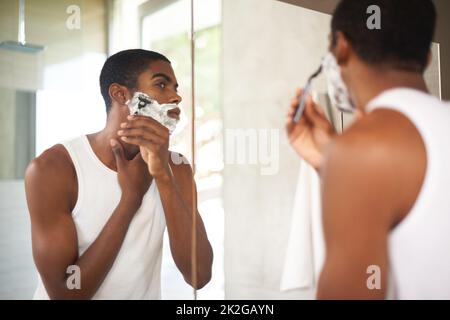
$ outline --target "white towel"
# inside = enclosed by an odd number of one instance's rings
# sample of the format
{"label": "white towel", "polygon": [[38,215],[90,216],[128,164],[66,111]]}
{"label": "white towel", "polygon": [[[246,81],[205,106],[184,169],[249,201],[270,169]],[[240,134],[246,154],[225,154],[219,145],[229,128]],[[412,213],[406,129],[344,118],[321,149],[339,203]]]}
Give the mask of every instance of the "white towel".
{"label": "white towel", "polygon": [[321,214],[320,179],[316,171],[307,163],[303,160],[301,160],[299,176],[293,204],[292,215],[292,220],[290,233],[280,287],[281,291],[296,289],[309,288],[315,289],[319,273],[323,265],[325,250],[323,235]]}

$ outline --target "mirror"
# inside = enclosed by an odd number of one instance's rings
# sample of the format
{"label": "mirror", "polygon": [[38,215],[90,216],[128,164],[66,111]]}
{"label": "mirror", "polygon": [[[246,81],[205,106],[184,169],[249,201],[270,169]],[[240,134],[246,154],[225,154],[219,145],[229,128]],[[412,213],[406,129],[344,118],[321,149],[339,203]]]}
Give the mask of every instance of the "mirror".
{"label": "mirror", "polygon": [[[0,254],[0,299],[31,299],[36,288],[37,274],[31,251],[30,221],[24,190],[24,172],[29,161],[57,143],[103,129],[107,118],[99,86],[99,74],[108,56],[126,49],[139,48],[160,52],[168,57],[179,84],[181,116],[177,131],[170,140],[170,149],[183,154],[192,163],[192,145],[195,145],[195,178],[198,196],[198,208],[214,252],[212,279],[198,294],[198,299],[314,299],[319,269],[324,255],[320,215],[320,184],[316,172],[299,159],[290,146],[285,131],[285,116],[295,89],[303,86],[328,50],[331,14],[337,1],[285,0],[194,0],[194,73],[191,68],[191,0],[41,0],[26,2],[25,14],[27,41],[44,46],[44,50],[32,55],[0,49],[0,154]],[[425,77],[432,94],[448,100],[448,43],[447,20],[440,25],[432,50],[433,58]],[[166,231],[162,247],[161,292],[162,299],[192,299],[192,289],[185,281],[174,261]],[[350,125],[355,119],[332,108],[327,93],[325,78],[322,74],[313,84],[313,95],[339,133]],[[0,2],[0,42],[16,38],[19,1],[8,0]],[[191,92],[195,83],[195,128],[192,127],[193,107]]]}

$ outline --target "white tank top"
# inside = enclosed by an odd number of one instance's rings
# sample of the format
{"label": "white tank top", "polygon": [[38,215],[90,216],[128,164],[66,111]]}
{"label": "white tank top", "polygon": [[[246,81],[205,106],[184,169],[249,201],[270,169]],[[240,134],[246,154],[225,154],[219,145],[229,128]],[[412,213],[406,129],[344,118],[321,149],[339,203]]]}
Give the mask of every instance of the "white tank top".
{"label": "white tank top", "polygon": [[[136,213],[130,225],[122,245],[113,265],[95,295],[92,299],[161,299],[161,267],[163,236],[166,224],[163,208],[155,181],[153,181],[143,199],[142,205]],[[81,137],[63,143],[71,158],[76,171],[78,183],[78,197],[72,215],[77,231],[79,256],[81,256],[97,237],[109,219],[119,202],[121,195],[121,191],[117,178],[117,173],[103,164],[94,153],[86,136]],[[37,289],[34,295],[34,299],[49,299],[47,293],[40,277],[39,276]]]}
{"label": "white tank top", "polygon": [[400,88],[386,91],[369,103],[367,108],[368,112],[381,107],[395,110],[403,114],[415,125],[423,140],[426,149],[427,165],[424,181],[420,192],[412,209],[405,218],[391,233],[389,239],[389,260],[395,299],[450,299],[450,103],[445,103],[430,95],[416,90]]}

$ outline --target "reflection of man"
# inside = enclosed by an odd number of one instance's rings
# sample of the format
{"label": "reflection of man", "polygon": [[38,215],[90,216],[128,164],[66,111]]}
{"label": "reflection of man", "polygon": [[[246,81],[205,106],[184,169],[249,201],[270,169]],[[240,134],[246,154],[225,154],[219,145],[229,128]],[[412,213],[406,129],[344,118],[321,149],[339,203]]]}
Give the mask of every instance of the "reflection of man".
{"label": "reflection of man", "polygon": [[[433,3],[428,0],[393,1],[389,0],[342,0],[332,18],[331,54],[324,63],[324,70],[329,78],[331,87],[338,88],[336,102],[341,109],[355,108],[363,114],[358,121],[339,137],[334,137],[334,132],[321,111],[309,97],[305,112],[298,124],[292,120],[300,92],[292,102],[287,124],[287,132],[292,145],[298,154],[320,171],[322,176],[323,218],[326,246],[326,259],[318,286],[318,298],[385,298],[388,274],[392,274],[395,294],[398,299],[421,298],[450,298],[450,259],[447,253],[450,249],[450,198],[447,193],[450,182],[450,105],[443,103],[429,94],[423,75],[430,57],[429,52],[435,28],[436,13]],[[366,27],[367,9],[371,5],[378,5],[381,10],[381,30],[370,30]]]}
{"label": "reflection of man", "polygon": [[[129,115],[129,110],[125,103],[135,91],[144,92],[161,103],[179,103],[181,99],[177,92],[177,82],[169,60],[158,53],[142,50],[126,50],[113,55],[105,62],[100,77],[100,85],[108,113],[106,127],[100,132],[80,137],[68,142],[54,146],[32,161],[27,170],[25,179],[27,199],[31,218],[33,254],[40,277],[35,299],[51,298],[62,299],[80,298],[113,299],[160,299],[160,276],[163,234],[167,223],[170,246],[175,263],[188,283],[193,284],[191,277],[191,250],[193,175],[188,163],[174,165],[168,149],[169,137],[168,129],[151,118]],[[210,281],[213,255],[202,220],[197,212],[197,285],[199,289]],[[81,289],[69,290],[66,282],[70,275],[65,272],[70,265],[79,266]],[[177,118],[180,112],[178,108],[170,111],[169,116]]]}

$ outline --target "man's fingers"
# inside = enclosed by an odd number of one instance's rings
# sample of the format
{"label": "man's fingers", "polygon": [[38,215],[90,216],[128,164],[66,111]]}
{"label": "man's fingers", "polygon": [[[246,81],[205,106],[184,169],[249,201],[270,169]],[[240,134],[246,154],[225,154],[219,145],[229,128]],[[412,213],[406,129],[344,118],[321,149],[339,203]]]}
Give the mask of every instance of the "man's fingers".
{"label": "man's fingers", "polygon": [[[285,126],[288,131],[292,130],[295,126],[305,126],[310,121],[307,114],[305,114],[305,110],[304,110],[302,115],[297,123],[295,123],[293,119],[299,107],[302,93],[303,95],[304,89],[300,88],[296,90],[296,94],[294,98],[291,99],[290,103],[290,107],[286,116]],[[309,102],[309,104],[313,103],[310,95],[308,95],[306,100],[305,102],[305,106],[306,108]]]}
{"label": "man's fingers", "polygon": [[122,136],[121,139],[122,140],[127,143],[142,147],[148,148],[149,150],[153,150],[154,148],[158,146],[158,144],[150,140],[139,137],[128,137]]}
{"label": "man's fingers", "polygon": [[306,129],[310,127],[310,122],[305,114],[303,114],[303,115],[298,122],[294,122],[293,116],[287,115],[285,121],[285,128],[289,136],[292,132],[301,132]]}
{"label": "man's fingers", "polygon": [[292,116],[292,117],[294,116],[296,111],[298,107],[299,101],[297,98],[293,98],[290,103],[290,107],[288,111],[288,115]]}
{"label": "man's fingers", "polygon": [[148,128],[144,127],[140,128],[134,128],[122,129],[118,131],[118,135],[122,137],[136,137],[152,141],[152,142],[160,144],[164,144],[167,140],[166,139],[161,137],[155,133],[155,132]]}
{"label": "man's fingers", "polygon": [[315,102],[314,104],[314,108],[315,106],[314,110],[316,113],[323,117],[326,117],[325,113],[322,107],[318,105]]}
{"label": "man's fingers", "polygon": [[149,128],[157,134],[164,138],[164,137],[169,136],[169,130],[164,126],[154,119],[150,117],[140,116],[131,116],[131,115],[127,117],[128,121],[127,123],[121,125],[121,128],[134,128],[145,127]]}
{"label": "man's fingers", "polygon": [[306,102],[305,111],[305,115],[308,117],[309,121],[315,124],[324,124],[324,121],[328,122],[327,118],[326,118],[324,113],[322,111],[318,111],[320,110],[318,105],[316,105],[311,96],[308,96]]}
{"label": "man's fingers", "polygon": [[[311,95],[307,94],[305,98],[305,107],[302,115],[299,121],[298,125],[306,125],[308,122],[312,125],[322,124],[323,125],[325,124],[324,121],[328,122],[323,111],[320,108],[313,100]],[[304,91],[303,89],[296,89],[296,95],[291,101],[291,105],[289,110],[287,114],[286,125],[291,126],[294,124],[290,122],[289,118],[293,119],[296,113],[300,103],[301,97]]]}
{"label": "man's fingers", "polygon": [[122,167],[122,164],[123,166],[125,160],[123,148],[121,144],[116,140],[111,138],[110,143],[116,162],[117,168]]}
{"label": "man's fingers", "polygon": [[290,107],[287,114],[287,117],[289,117],[293,118],[295,115],[299,106],[300,98],[301,94],[303,90],[301,89],[297,89],[296,92],[296,96],[290,100]]}
{"label": "man's fingers", "polygon": [[307,116],[307,120],[315,127],[321,127],[319,128],[324,129],[328,130],[329,129],[334,130],[334,129],[323,108],[319,105],[315,103],[311,97],[309,97],[308,100],[305,112]]}

